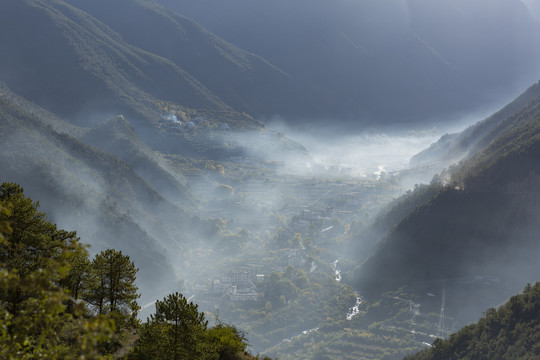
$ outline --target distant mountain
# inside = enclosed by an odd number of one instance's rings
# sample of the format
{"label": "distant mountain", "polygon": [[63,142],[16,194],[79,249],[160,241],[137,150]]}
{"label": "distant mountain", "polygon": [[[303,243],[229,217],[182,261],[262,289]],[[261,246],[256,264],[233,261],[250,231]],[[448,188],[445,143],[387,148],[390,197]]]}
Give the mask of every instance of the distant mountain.
{"label": "distant mountain", "polygon": [[540,97],[530,96],[537,89],[537,84],[498,114],[507,113],[476,143],[478,147],[472,155],[457,166],[453,166],[436,177],[430,186],[422,186],[396,203],[394,208],[378,222],[386,225],[379,230],[380,238],[372,249],[372,253],[357,270],[357,286],[368,293],[375,294],[406,285],[412,285],[424,282],[442,282],[452,279],[489,274],[515,286],[535,276],[539,270],[535,256],[540,247],[536,234],[540,231],[540,160]]}
{"label": "distant mountain", "polygon": [[148,0],[89,1],[77,0],[5,0],[0,5],[0,80],[23,97],[77,125],[93,124],[122,112],[132,125],[154,123],[162,116],[162,101],[186,108],[224,112],[236,111],[269,117],[276,114],[301,122],[341,118],[352,124],[411,123],[464,111],[499,100],[522,86],[524,80],[538,75],[540,52],[534,44],[540,40],[540,24],[533,19],[519,0],[475,1],[454,0],[435,4],[415,0],[382,2],[373,0],[359,2],[289,1],[256,2],[243,0],[221,1],[210,0],[184,1],[158,0],[163,4],[203,24],[209,31],[191,20]]}
{"label": "distant mountain", "polygon": [[537,359],[540,355],[540,334],[538,330],[540,326],[540,282],[533,286],[527,285],[523,293],[512,297],[502,306],[498,309],[492,308],[488,309],[477,323],[467,326],[455,334],[451,335],[449,339],[437,339],[431,348],[417,354],[406,357],[405,360],[430,360],[447,359],[451,360],[472,359],[506,360],[521,359]]}
{"label": "distant mountain", "polygon": [[0,80],[21,96],[56,114],[80,125],[93,125],[102,118],[124,113],[131,123],[155,123],[162,115],[162,108],[157,103],[167,102],[186,108],[230,112],[234,109],[241,112],[268,113],[280,108],[290,97],[291,80],[288,75],[260,57],[242,50],[214,35],[192,21],[149,1],[138,0],[104,1],[53,0],[8,0],[0,3]]}
{"label": "distant mountain", "polygon": [[121,36],[88,14],[60,0],[45,1],[41,0],[7,0],[0,3],[0,81],[4,82],[16,93],[54,113],[74,120],[79,119],[79,124],[95,123],[96,115],[122,112],[152,119],[160,115],[156,103],[158,99],[189,106],[219,110],[231,110],[226,104],[192,76],[169,60],[142,50],[124,41]]}
{"label": "distant mountain", "polygon": [[419,0],[365,1],[280,0],[268,1],[234,0],[229,1],[211,0],[156,0],[162,4],[188,16],[230,42],[262,56],[294,78],[297,105],[281,115],[316,118],[347,118],[370,124],[414,122],[435,118],[439,120],[446,115],[488,105],[505,98],[530,82],[531,76],[538,78],[539,49],[536,45],[540,39],[540,24],[534,21],[524,4],[519,0],[456,0],[433,2]]}
{"label": "distant mountain", "polygon": [[[192,20],[186,18],[151,1],[143,0],[118,0],[113,2],[105,0],[88,1],[84,0],[66,0],[67,3],[87,12],[101,21],[122,36],[125,41],[144,50],[171,60],[179,67],[189,73],[207,88],[237,110],[253,113],[272,113],[281,110],[288,97],[292,78],[259,56],[242,50],[206,30]],[[189,102],[182,105],[190,106]]]}

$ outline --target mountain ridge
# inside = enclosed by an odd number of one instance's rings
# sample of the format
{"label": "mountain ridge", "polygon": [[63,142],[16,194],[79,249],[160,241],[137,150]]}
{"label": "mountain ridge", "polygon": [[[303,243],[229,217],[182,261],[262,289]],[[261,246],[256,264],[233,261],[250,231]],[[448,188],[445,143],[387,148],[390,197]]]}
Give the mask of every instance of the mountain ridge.
{"label": "mountain ridge", "polygon": [[184,206],[188,206],[190,201],[190,196],[184,186],[185,180],[178,174],[168,169],[163,158],[152,150],[149,146],[140,139],[125,117],[119,115],[97,125],[97,126],[89,130],[81,139],[83,142],[108,153],[112,154],[129,164],[137,174],[161,194],[163,194],[171,201],[177,203],[182,202]]}
{"label": "mountain ridge", "polygon": [[[399,207],[405,206],[410,212],[398,221],[390,222],[388,230],[375,245],[371,254],[357,270],[358,286],[368,292],[377,293],[422,281],[431,281],[486,272],[504,279],[526,278],[534,272],[534,261],[530,256],[539,246],[533,235],[538,230],[538,191],[540,168],[536,160],[540,154],[540,98],[536,98],[499,121],[502,130],[497,132],[495,138],[491,140],[492,133],[487,132],[487,145],[467,159],[436,176],[429,188],[436,193],[427,199],[423,198],[415,199],[409,195]],[[521,276],[516,275],[521,268]]]}
{"label": "mountain ridge", "polygon": [[[48,212],[51,219],[67,229],[76,224],[79,234],[85,241],[93,244],[92,252],[112,246],[123,250],[141,265],[141,285],[144,290],[162,288],[169,281],[174,281],[175,270],[167,258],[165,248],[181,246],[182,240],[176,235],[174,242],[170,233],[174,231],[161,223],[158,217],[175,217],[177,226],[189,218],[183,210],[169,203],[136,174],[128,164],[109,154],[99,151],[64,133],[58,133],[36,116],[4,97],[0,97],[0,135],[5,141],[1,144],[0,161],[2,171],[0,178],[2,182],[17,182],[23,185],[28,194],[40,196],[42,208]],[[155,284],[151,280],[158,273],[163,279],[163,284]]]}
{"label": "mountain ridge", "polygon": [[[269,2],[202,0],[182,1],[158,0],[158,2],[193,19],[206,28],[236,45],[262,56],[295,78],[297,92],[306,95],[296,100],[300,106],[291,113],[281,115],[292,117],[291,122],[300,121],[302,117],[312,119],[339,118],[365,125],[402,123],[420,123],[432,118],[451,120],[454,113],[499,101],[528,83],[531,76],[538,77],[539,71],[536,60],[539,55],[531,45],[540,40],[540,28],[519,0],[499,1],[495,4],[486,0],[465,1],[457,0],[434,3],[423,1],[338,1],[330,3],[323,1],[297,1],[293,3],[284,0]],[[507,24],[508,31],[498,34],[502,23]]]}
{"label": "mountain ridge", "polygon": [[[49,1],[27,0],[19,1],[9,0],[2,3],[2,32],[4,36],[0,37],[0,45],[3,49],[0,64],[3,70],[1,80],[17,93],[60,115],[73,119],[91,110],[103,113],[109,111],[120,113],[129,111],[131,115],[155,116],[158,110],[155,104],[158,98],[186,103],[192,106],[225,110],[230,108],[189,75],[168,60],[138,49],[124,42],[120,36],[92,17],[60,0]],[[36,31],[27,33],[24,19],[32,22]],[[15,39],[25,38],[24,46]],[[35,54],[43,54],[38,59]]]}
{"label": "mountain ridge", "polygon": [[432,145],[427,149],[412,157],[410,163],[413,166],[423,165],[437,163],[442,163],[448,165],[457,162],[465,157],[473,155],[489,144],[496,136],[508,131],[508,127],[504,128],[504,121],[511,116],[520,109],[537,100],[540,95],[540,82],[537,82],[503,108],[485,119],[471,126],[459,133],[445,135],[437,142]]}
{"label": "mountain ridge", "polygon": [[253,113],[275,111],[279,106],[278,98],[283,101],[282,94],[289,86],[290,76],[259,56],[242,50],[211,33],[193,21],[160,6],[156,3],[138,0],[123,0],[112,3],[108,1],[93,1],[67,0],[72,4],[96,17],[119,33],[127,42],[145,50],[171,60],[177,65],[191,74],[214,93],[238,111],[247,111]]}

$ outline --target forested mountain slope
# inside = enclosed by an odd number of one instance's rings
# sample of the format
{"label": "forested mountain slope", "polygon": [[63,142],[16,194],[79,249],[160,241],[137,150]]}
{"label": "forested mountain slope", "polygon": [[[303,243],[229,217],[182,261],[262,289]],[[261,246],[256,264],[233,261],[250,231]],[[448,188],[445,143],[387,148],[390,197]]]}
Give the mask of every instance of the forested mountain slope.
{"label": "forested mountain slope", "polygon": [[12,92],[4,83],[0,82],[0,98],[4,99],[12,104],[24,109],[38,117],[44,124],[48,125],[58,132],[63,132],[73,136],[81,136],[84,134],[85,130],[68,122],[63,120],[56,115],[38,106],[34,103]]}
{"label": "forested mountain slope", "polygon": [[161,6],[154,2],[143,0],[121,0],[112,2],[105,0],[86,1],[82,0],[68,0],[67,2],[89,13],[120,34],[125,41],[144,50],[168,59],[190,74],[206,87],[238,111],[246,111],[252,113],[272,113],[282,111],[285,102],[291,95],[289,89],[292,81],[289,76],[260,57],[242,50],[209,32],[193,21]]}
{"label": "forested mountain slope", "polygon": [[518,124],[521,120],[527,120],[527,118],[522,116],[520,120],[514,119],[514,114],[524,108],[529,106],[534,107],[540,100],[540,81],[529,88],[522,94],[499,111],[485,119],[459,133],[446,135],[427,149],[418,154],[411,159],[411,165],[416,165],[440,163],[449,165],[468,155],[471,156],[480,151],[495,138],[507,132]]}
{"label": "forested mountain slope", "polygon": [[[462,159],[470,158],[485,149],[488,144],[495,138],[508,134],[522,123],[530,122],[532,117],[537,116],[529,112],[537,107],[540,102],[540,83],[536,83],[499,111],[483,120],[459,133],[445,135],[430,147],[416,155],[410,161],[412,166],[435,165],[443,169],[458,162]],[[441,190],[438,186],[421,185],[416,187],[414,191],[409,191],[401,197],[390,203],[386,207],[361,237],[368,241],[357,242],[357,248],[365,251],[385,233],[389,231],[417,207],[425,203]],[[449,173],[446,169],[442,175],[435,178],[434,182],[440,182],[449,183]],[[477,166],[477,161],[463,162],[466,166],[473,167]],[[476,169],[469,169],[467,173],[472,176]],[[461,182],[464,180],[456,178],[451,181]]]}
{"label": "forested mountain slope", "polygon": [[[477,107],[500,99],[522,86],[524,79],[537,74],[539,53],[532,45],[540,39],[540,28],[519,0],[500,0],[493,6],[484,0],[469,2],[458,0],[432,5],[417,0],[384,2],[291,2],[281,1],[257,3],[236,0],[229,2],[204,1],[160,2],[191,17],[219,35],[213,34],[190,19],[162,7],[153,1],[7,0],[0,4],[0,79],[17,93],[58,115],[70,117],[79,124],[96,123],[96,113],[112,116],[123,112],[130,121],[154,122],[162,115],[157,102],[163,100],[189,108],[247,112],[257,115],[283,115],[288,118],[347,119],[352,123],[409,123]],[[499,31],[501,23],[508,24],[498,37],[490,37]],[[218,35],[246,49],[242,50]]]}
{"label": "forested mountain slope", "polygon": [[59,115],[69,117],[73,121],[78,119],[80,124],[94,123],[96,115],[126,112],[153,119],[160,115],[156,105],[157,99],[175,102],[181,105],[219,110],[230,110],[226,104],[192,76],[169,60],[142,50],[125,42],[122,37],[88,14],[60,0],[7,0],[0,3],[0,80],[6,83],[14,92]]}
{"label": "forested mountain slope", "polygon": [[[136,281],[139,270],[129,256],[115,249],[109,248],[90,257],[75,231],[67,231],[50,222],[46,214],[41,211],[39,204],[26,196],[23,189],[15,183],[0,183],[0,190],[0,285],[0,355],[1,359],[72,359],[79,358],[100,360],[105,359],[141,360],[146,359],[178,359],[181,353],[184,360],[216,360],[220,359],[255,360],[262,358],[252,356],[246,352],[248,344],[244,333],[233,326],[219,323],[210,328],[203,312],[199,312],[198,306],[176,291],[155,302],[155,312],[144,324],[136,318],[141,307],[137,301],[140,295]],[[11,115],[17,114],[8,110]]]}
{"label": "forested mountain slope", "polygon": [[372,255],[357,270],[357,286],[372,294],[424,281],[440,281],[454,278],[489,274],[510,282],[530,280],[539,269],[534,255],[540,248],[536,235],[540,229],[539,207],[540,181],[540,161],[540,100],[530,102],[504,119],[498,126],[504,128],[484,149],[461,164],[442,173],[430,187],[437,193],[423,202],[408,204],[406,199],[400,206],[408,206],[413,209],[382,237],[376,245]]}
{"label": "forested mountain slope", "polygon": [[527,285],[523,293],[512,297],[502,306],[498,309],[492,308],[488,309],[477,323],[467,326],[446,340],[439,339],[434,342],[433,347],[415,355],[408,356],[405,360],[463,360],[467,359],[488,360],[537,359],[540,355],[540,282],[533,286]]}
{"label": "forested mountain slope", "polygon": [[[166,200],[136,174],[130,166],[111,155],[97,150],[64,133],[59,133],[43,123],[37,116],[4,97],[0,97],[0,136],[3,140],[0,146],[1,181],[20,182],[29,195],[39,195],[43,209],[49,212],[51,218],[60,225],[70,229],[75,223],[80,236],[93,244],[92,252],[111,246],[122,249],[141,265],[140,279],[146,290],[155,286],[163,286],[174,277],[174,271],[166,257],[167,251],[181,247],[184,240],[179,229],[187,218],[186,213]],[[164,280],[160,285],[150,280],[159,275]]]}
{"label": "forested mountain slope", "polygon": [[[470,158],[485,149],[488,144],[495,138],[508,134],[521,124],[529,122],[535,115],[530,113],[540,104],[540,83],[536,83],[499,111],[483,120],[459,133],[444,135],[435,143],[425,150],[414,156],[409,163],[413,166],[434,166],[443,169],[458,162],[462,159]],[[357,253],[362,261],[369,256],[378,240],[389,232],[414,210],[436,196],[442,189],[436,184],[441,182],[447,185],[452,182],[462,183],[464,171],[459,170],[460,176],[455,175],[450,181],[450,173],[457,172],[456,167],[450,172],[446,170],[434,180],[435,186],[421,185],[415,187],[414,191],[409,191],[386,206],[369,226],[353,235],[351,245],[347,250]],[[463,162],[469,168],[466,173],[470,176],[475,176],[477,161]],[[486,183],[479,186],[486,186],[492,180],[488,179]],[[363,241],[356,241],[359,237]],[[526,166],[523,171],[528,171]]]}
{"label": "forested mountain slope", "polygon": [[117,116],[99,124],[94,128],[89,131],[80,139],[85,143],[113,155],[117,157],[131,166],[136,174],[146,181],[153,188],[168,199],[177,202],[183,202],[183,206],[187,206],[189,202],[189,195],[184,185],[185,181],[180,174],[172,170],[165,160],[138,137],[134,130],[123,116]]}

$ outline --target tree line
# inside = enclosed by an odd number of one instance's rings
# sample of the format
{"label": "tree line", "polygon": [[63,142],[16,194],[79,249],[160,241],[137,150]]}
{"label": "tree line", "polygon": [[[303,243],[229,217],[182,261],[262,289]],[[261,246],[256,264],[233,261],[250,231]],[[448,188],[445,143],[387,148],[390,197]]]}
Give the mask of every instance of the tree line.
{"label": "tree line", "polygon": [[114,249],[103,250],[91,260],[86,249],[75,232],[59,229],[47,219],[46,214],[40,211],[38,203],[25,196],[22,188],[15,183],[3,183],[0,187],[0,359],[124,359],[128,360],[151,359],[209,359],[257,359],[245,352],[248,344],[244,333],[233,326],[220,323],[210,329],[204,314],[198,311],[198,306],[189,301],[180,293],[174,293],[157,302],[155,312],[144,323],[137,319],[139,293],[135,283],[138,270],[128,256]]}

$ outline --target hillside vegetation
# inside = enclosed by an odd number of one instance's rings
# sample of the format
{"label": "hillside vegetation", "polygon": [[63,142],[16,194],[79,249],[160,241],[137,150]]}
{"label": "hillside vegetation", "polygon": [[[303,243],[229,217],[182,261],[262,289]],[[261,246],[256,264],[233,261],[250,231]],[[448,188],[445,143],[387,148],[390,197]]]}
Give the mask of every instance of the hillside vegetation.
{"label": "hillside vegetation", "polygon": [[407,360],[487,360],[536,359],[540,357],[540,282],[533,286],[527,285],[523,293],[512,297],[501,307],[497,309],[493,308],[488,309],[477,323],[467,326],[446,340],[438,339],[433,343],[433,347],[417,354],[406,357]]}
{"label": "hillside vegetation", "polygon": [[0,330],[0,356],[4,359],[137,359],[242,360],[257,359],[245,352],[247,345],[245,335],[234,327],[220,323],[210,329],[203,313],[198,313],[198,306],[187,301],[183,294],[173,293],[156,302],[155,313],[143,324],[136,319],[139,307],[136,300],[140,297],[135,281],[138,270],[128,256],[110,248],[97,254],[91,259],[74,231],[65,231],[48,221],[45,213],[39,211],[39,204],[26,197],[21,187],[12,183],[2,183],[0,187]]}
{"label": "hillside vegetation", "polygon": [[96,250],[111,246],[126,250],[144,269],[140,275],[147,285],[153,284],[149,279],[160,273],[165,282],[173,276],[171,268],[165,256],[165,247],[180,246],[178,235],[174,236],[174,243],[170,234],[178,231],[162,224],[173,216],[176,226],[181,226],[182,219],[187,219],[186,213],[166,200],[136,174],[128,164],[111,155],[95,149],[64,133],[58,133],[34,115],[5,98],[0,98],[0,137],[4,140],[0,146],[0,165],[2,169],[2,180],[24,183],[28,193],[34,196],[40,195],[42,205],[54,220],[66,228],[79,223],[79,233],[86,238],[92,239]]}
{"label": "hillside vegetation", "polygon": [[[88,1],[80,0],[68,0],[67,2],[87,12],[101,21],[122,36],[125,41],[139,48],[170,60],[193,77],[229,105],[238,111],[245,111],[255,114],[265,113],[270,114],[278,110],[290,94],[291,80],[289,76],[259,56],[242,50],[211,33],[193,21],[161,6],[154,2],[139,0],[123,0],[112,2],[105,0]],[[183,100],[179,103],[188,106],[195,106]]]}
{"label": "hillside vegetation", "polygon": [[522,94],[494,114],[459,133],[445,135],[437,142],[433,144],[427,149],[414,156],[410,162],[413,166],[417,165],[442,163],[447,166],[462,159],[467,156],[470,157],[485,148],[496,137],[507,132],[529,118],[527,114],[520,115],[520,119],[516,121],[515,117],[518,112],[526,107],[533,108],[538,104],[540,96],[540,82],[531,86]]}
{"label": "hillside vegetation", "polygon": [[[496,303],[517,290],[516,286],[527,281],[533,281],[539,269],[535,256],[540,247],[536,234],[540,231],[539,225],[540,183],[539,179],[540,167],[537,160],[540,156],[540,100],[536,96],[491,126],[490,130],[477,144],[488,143],[474,152],[467,159],[436,176],[429,187],[421,186],[394,203],[393,207],[374,224],[387,224],[375,232],[381,235],[371,249],[371,253],[355,271],[355,284],[370,297],[405,286],[409,289],[418,288],[425,289],[430,283],[432,288],[450,287],[454,289],[449,296],[448,306],[460,322],[473,320],[475,312]],[[500,285],[486,289],[486,295],[473,306],[467,305],[471,293],[465,284],[479,282],[485,276],[492,276]],[[361,249],[364,239],[363,234],[359,233],[356,239]],[[366,258],[365,251],[357,255],[360,260]]]}
{"label": "hillside vegetation", "polygon": [[[169,60],[142,50],[128,43],[117,33],[85,12],[60,0],[49,1],[35,0],[7,0],[0,3],[0,65],[3,70],[0,74],[0,81],[4,82],[16,93],[57,114],[85,123],[95,121],[95,113],[124,112],[150,118],[158,114],[159,110],[155,104],[158,99],[172,101],[182,105],[219,110],[231,110],[226,104],[190,75]],[[26,24],[32,23],[31,31]]]}

